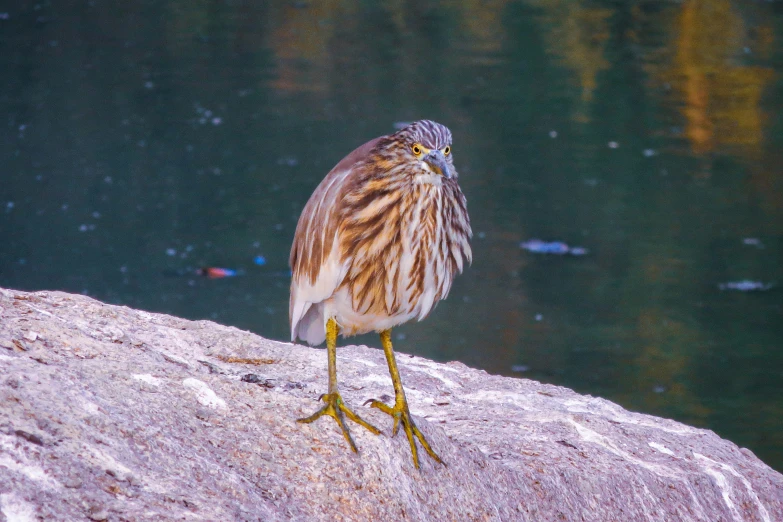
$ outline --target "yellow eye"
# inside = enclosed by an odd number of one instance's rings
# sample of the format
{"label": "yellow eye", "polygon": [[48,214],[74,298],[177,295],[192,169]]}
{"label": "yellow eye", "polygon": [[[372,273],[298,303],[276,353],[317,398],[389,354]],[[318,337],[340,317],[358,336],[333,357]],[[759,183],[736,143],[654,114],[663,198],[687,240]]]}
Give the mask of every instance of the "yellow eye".
{"label": "yellow eye", "polygon": [[446,146],[443,150],[444,155],[447,156],[450,154],[451,150],[450,146]]}
{"label": "yellow eye", "polygon": [[416,156],[420,156],[422,154],[422,150],[421,146],[417,143],[412,146],[412,151]]}

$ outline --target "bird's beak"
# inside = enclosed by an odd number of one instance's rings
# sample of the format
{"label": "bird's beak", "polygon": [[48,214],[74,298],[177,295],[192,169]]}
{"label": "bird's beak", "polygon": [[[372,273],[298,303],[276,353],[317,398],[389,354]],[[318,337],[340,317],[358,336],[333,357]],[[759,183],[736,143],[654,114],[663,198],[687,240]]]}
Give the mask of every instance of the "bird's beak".
{"label": "bird's beak", "polygon": [[436,149],[430,151],[423,159],[435,172],[444,176],[451,179],[452,175],[450,168],[442,151]]}

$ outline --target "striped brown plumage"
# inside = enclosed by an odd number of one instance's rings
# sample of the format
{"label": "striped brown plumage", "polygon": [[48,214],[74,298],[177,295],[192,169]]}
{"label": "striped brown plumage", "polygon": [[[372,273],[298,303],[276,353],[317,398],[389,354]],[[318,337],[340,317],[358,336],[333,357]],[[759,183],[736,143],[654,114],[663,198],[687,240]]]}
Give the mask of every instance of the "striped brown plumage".
{"label": "striped brown plumage", "polygon": [[454,277],[472,257],[469,241],[471,233],[465,198],[459,187],[451,155],[446,156],[450,177],[437,173],[413,153],[412,146],[417,143],[428,149],[438,150],[451,145],[451,134],[446,126],[422,119],[391,135],[377,138],[359,147],[337,164],[314,191],[299,219],[290,258],[293,275],[290,298],[291,336],[315,345],[325,341],[325,322],[333,316],[344,336],[384,330],[413,319],[424,319],[437,301],[447,296]]}
{"label": "striped brown plumage", "polygon": [[410,446],[415,467],[419,467],[415,438],[434,460],[442,463],[412,419],[394,356],[390,334],[391,328],[415,318],[420,320],[427,316],[437,302],[448,295],[454,277],[472,257],[469,241],[471,233],[465,198],[460,189],[451,156],[451,133],[444,125],[422,119],[390,135],[377,138],[354,150],[332,169],[312,194],[299,219],[290,258],[292,277],[290,300],[291,340],[300,338],[314,345],[327,340],[329,390],[320,398],[326,403],[319,411],[298,421],[309,424],[324,415],[334,417],[353,451],[358,451],[344,421],[345,416],[376,434],[381,432],[348,408],[338,391],[336,371],[336,340],[340,331],[344,336],[379,331],[395,392],[394,407],[373,399],[370,405],[394,417],[393,434],[403,425]]}

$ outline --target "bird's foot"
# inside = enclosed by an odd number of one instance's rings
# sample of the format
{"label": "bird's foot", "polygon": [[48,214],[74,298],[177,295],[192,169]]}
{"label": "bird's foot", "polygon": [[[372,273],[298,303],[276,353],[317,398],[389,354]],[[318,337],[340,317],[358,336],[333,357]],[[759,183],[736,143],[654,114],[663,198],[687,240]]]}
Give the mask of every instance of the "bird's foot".
{"label": "bird's foot", "polygon": [[311,416],[305,418],[297,419],[297,422],[304,423],[312,423],[323,415],[327,415],[335,419],[349,445],[354,452],[358,452],[357,448],[353,440],[345,423],[344,416],[366,428],[371,432],[377,435],[382,432],[364,420],[347,407],[339,393],[335,392],[321,395],[319,399],[324,401],[325,405]]}
{"label": "bird's foot", "polygon": [[365,403],[390,415],[394,419],[392,433],[393,438],[397,434],[400,424],[402,425],[409,442],[415,467],[419,469],[419,464],[418,453],[414,437],[415,436],[426,451],[434,460],[441,464],[446,465],[438,456],[431,447],[422,433],[414,423],[405,398],[399,399],[398,397],[393,408],[380,401],[376,400],[370,400]]}

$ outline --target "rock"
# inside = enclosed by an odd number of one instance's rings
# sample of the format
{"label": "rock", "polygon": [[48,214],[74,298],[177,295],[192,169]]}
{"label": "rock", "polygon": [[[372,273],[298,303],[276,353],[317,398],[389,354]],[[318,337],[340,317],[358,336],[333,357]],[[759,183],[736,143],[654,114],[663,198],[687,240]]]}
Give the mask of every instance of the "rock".
{"label": "rock", "polygon": [[[438,465],[421,451],[421,472],[414,469],[405,436],[390,437],[391,419],[363,402],[393,393],[382,351],[354,345],[338,349],[338,375],[344,400],[385,433],[378,437],[350,422],[360,453],[353,455],[331,418],[304,425],[294,422],[319,408],[318,396],[326,391],[326,355],[323,350],[268,340],[250,333],[206,321],[195,322],[101,303],[86,297],[57,292],[30,293],[0,289],[0,462],[0,519],[17,520],[297,520],[605,520],[783,521],[783,477],[750,453],[706,430],[693,428],[673,421],[627,411],[608,401],[528,380],[494,376],[456,362],[443,364],[399,353],[398,361],[416,422],[448,466]],[[24,341],[29,350],[15,349]],[[26,333],[37,332],[33,343]]]}

